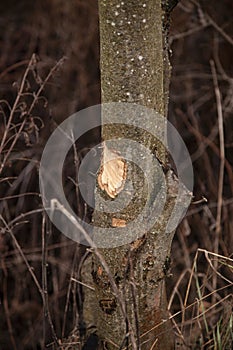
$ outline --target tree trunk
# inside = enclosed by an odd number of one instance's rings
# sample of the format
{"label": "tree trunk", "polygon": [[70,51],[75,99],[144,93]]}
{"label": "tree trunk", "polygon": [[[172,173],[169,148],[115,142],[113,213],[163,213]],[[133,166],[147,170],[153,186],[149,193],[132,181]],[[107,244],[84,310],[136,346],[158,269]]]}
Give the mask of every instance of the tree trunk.
{"label": "tree trunk", "polygon": [[[87,289],[85,294],[84,311],[84,317],[88,328],[94,327],[104,349],[158,349],[165,350],[174,348],[173,334],[171,324],[168,318],[165,285],[164,279],[167,271],[171,244],[174,232],[166,233],[166,227],[173,208],[178,190],[178,180],[171,171],[165,171],[167,161],[165,148],[166,140],[166,115],[168,98],[168,86],[170,71],[166,42],[166,24],[162,19],[165,15],[161,5],[161,0],[149,0],[141,1],[99,0],[100,26],[102,103],[116,102],[121,103],[135,103],[151,108],[164,117],[163,125],[158,126],[162,132],[163,143],[144,130],[117,124],[109,125],[103,125],[102,134],[104,141],[116,138],[125,138],[135,140],[149,149],[153,152],[161,165],[166,179],[166,203],[162,214],[150,229],[132,242],[123,245],[115,244],[114,248],[99,248],[87,259],[83,269],[83,279],[86,283],[95,287],[95,292]],[[126,180],[130,179],[133,183],[136,195],[132,203],[118,213],[102,213],[96,210],[93,216],[93,222],[94,226],[114,227],[127,226],[139,212],[148,195],[145,188],[142,184],[144,180],[139,168],[130,162],[126,162],[119,154],[118,161],[127,167]],[[103,107],[102,114],[103,124],[111,116],[116,117],[117,109],[114,104]],[[103,183],[99,180],[100,187],[97,192],[99,196],[105,192],[105,197],[111,197],[114,201],[118,192],[111,193]],[[151,170],[151,177],[149,181],[156,183],[161,175],[156,168]],[[144,167],[150,167],[152,157],[148,156]],[[150,192],[149,202],[153,203],[155,194]],[[126,147],[126,152],[133,153],[132,145]],[[96,203],[98,208],[100,197],[96,196]],[[148,121],[142,117],[141,125]],[[103,152],[108,152],[106,144]],[[122,185],[119,191],[125,191]],[[106,168],[102,164],[102,172]],[[126,234],[131,235],[130,229]],[[153,123],[158,122],[157,117]]]}

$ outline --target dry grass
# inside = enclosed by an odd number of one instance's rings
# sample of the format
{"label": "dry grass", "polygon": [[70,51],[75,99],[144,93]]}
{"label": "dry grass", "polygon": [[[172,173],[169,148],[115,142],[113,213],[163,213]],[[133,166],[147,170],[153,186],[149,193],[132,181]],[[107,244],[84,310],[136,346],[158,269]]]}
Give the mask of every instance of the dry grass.
{"label": "dry grass", "polygon": [[[80,269],[88,252],[57,232],[44,214],[38,187],[38,167],[44,144],[56,124],[75,111],[99,102],[99,92],[97,10],[91,0],[86,2],[72,1],[64,5],[54,6],[54,1],[37,2],[33,5],[18,5],[20,9],[5,11],[5,21],[12,29],[1,33],[0,40],[3,53],[0,60],[0,87],[3,92],[0,103],[0,272],[1,279],[0,290],[0,349],[7,349],[80,349],[80,334],[83,330],[82,315],[82,290],[80,282]],[[195,176],[195,204],[191,205],[187,216],[178,228],[172,251],[172,276],[168,280],[169,310],[177,338],[176,349],[198,349],[231,350],[233,341],[232,318],[233,248],[233,182],[232,167],[233,161],[232,96],[233,78],[232,74],[233,34],[232,22],[228,12],[232,2],[225,0],[215,6],[211,3],[182,0],[174,15],[170,39],[173,50],[173,70],[169,114],[170,120],[177,128],[189,148],[193,161]],[[67,161],[71,170],[65,172],[67,193],[71,193],[69,200],[82,217],[89,215],[80,200],[80,196],[74,184],[78,165],[88,143],[83,139],[77,154],[73,151]],[[197,202],[203,197],[207,198],[207,202]],[[96,132],[92,138],[98,139]],[[85,26],[88,21],[88,31]]]}

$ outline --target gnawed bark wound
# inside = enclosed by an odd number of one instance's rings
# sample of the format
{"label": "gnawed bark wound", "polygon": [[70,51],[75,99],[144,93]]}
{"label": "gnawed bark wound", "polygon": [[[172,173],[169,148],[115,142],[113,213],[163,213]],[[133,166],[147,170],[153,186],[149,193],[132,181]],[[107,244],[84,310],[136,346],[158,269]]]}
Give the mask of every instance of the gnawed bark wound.
{"label": "gnawed bark wound", "polygon": [[127,164],[125,159],[121,157],[119,153],[114,150],[110,150],[106,145],[104,145],[103,154],[102,164],[99,172],[98,179],[98,183],[100,188],[107,193],[109,197],[114,198],[122,191],[124,187],[127,174]]}
{"label": "gnawed bark wound", "polygon": [[126,227],[126,220],[117,218],[112,218],[112,227]]}

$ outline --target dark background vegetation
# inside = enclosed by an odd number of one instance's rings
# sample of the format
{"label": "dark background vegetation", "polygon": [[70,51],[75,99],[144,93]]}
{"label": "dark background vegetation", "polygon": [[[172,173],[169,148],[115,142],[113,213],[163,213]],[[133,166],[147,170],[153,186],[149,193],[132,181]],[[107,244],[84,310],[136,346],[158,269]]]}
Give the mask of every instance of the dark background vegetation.
{"label": "dark background vegetation", "polygon": [[[48,221],[42,207],[38,183],[38,171],[40,158],[47,139],[56,126],[74,112],[100,102],[99,44],[97,0],[68,0],[21,1],[9,0],[0,4],[0,166],[0,338],[0,349],[34,349],[55,348],[56,341],[64,349],[71,345],[80,349],[78,328],[82,327],[81,316],[82,292],[77,281],[85,249],[58,232]],[[170,32],[171,60],[173,66],[170,91],[169,119],[175,125],[189,149],[193,162],[195,179],[194,202],[177,230],[172,249],[171,275],[168,279],[168,294],[169,308],[177,338],[176,349],[231,349],[232,335],[232,307],[233,199],[233,121],[232,116],[233,96],[233,39],[232,0],[214,1],[195,1],[181,0],[173,13]],[[77,142],[77,154],[71,154],[64,173],[66,192],[70,201],[81,217],[90,218],[90,213],[82,202],[75,184],[75,177],[80,159],[99,137],[98,129]],[[221,167],[225,169],[223,179],[219,176]]]}

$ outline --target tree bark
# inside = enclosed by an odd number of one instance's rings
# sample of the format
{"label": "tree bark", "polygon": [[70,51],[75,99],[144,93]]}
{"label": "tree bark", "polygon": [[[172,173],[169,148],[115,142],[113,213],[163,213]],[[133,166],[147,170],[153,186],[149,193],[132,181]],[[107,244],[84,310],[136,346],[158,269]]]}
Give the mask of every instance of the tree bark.
{"label": "tree bark", "polygon": [[[174,349],[173,334],[167,311],[165,284],[164,280],[167,272],[171,244],[174,232],[167,233],[166,228],[170,215],[173,209],[178,189],[178,182],[172,171],[166,171],[167,200],[162,214],[151,229],[135,241],[119,247],[98,249],[102,259],[94,253],[87,259],[84,269],[83,280],[95,287],[95,292],[87,290],[84,305],[84,316],[88,327],[94,326],[104,349],[157,349],[165,350]],[[151,108],[164,117],[164,144],[166,144],[166,118],[170,69],[166,42],[167,28],[163,21],[165,14],[160,0],[147,0],[141,1],[99,0],[100,27],[102,103],[115,102],[137,103],[143,106]],[[102,131],[103,141],[114,138],[130,138],[138,141],[147,147],[154,153],[165,170],[167,161],[165,148],[153,137],[144,131],[117,125],[103,126]],[[146,196],[145,187],[141,186],[143,179],[139,169],[132,164],[128,164],[127,177],[133,181],[137,196],[141,201],[136,200],[119,213],[117,218],[124,223],[130,222],[141,209],[141,204]],[[105,214],[95,211],[93,218],[94,226],[100,226],[111,227],[115,214]],[[157,181],[158,174],[155,169],[151,181]],[[102,119],[107,118],[103,107]],[[89,280],[87,276],[87,268],[89,272]],[[114,108],[110,111],[114,114]],[[151,202],[153,197],[151,193]]]}

